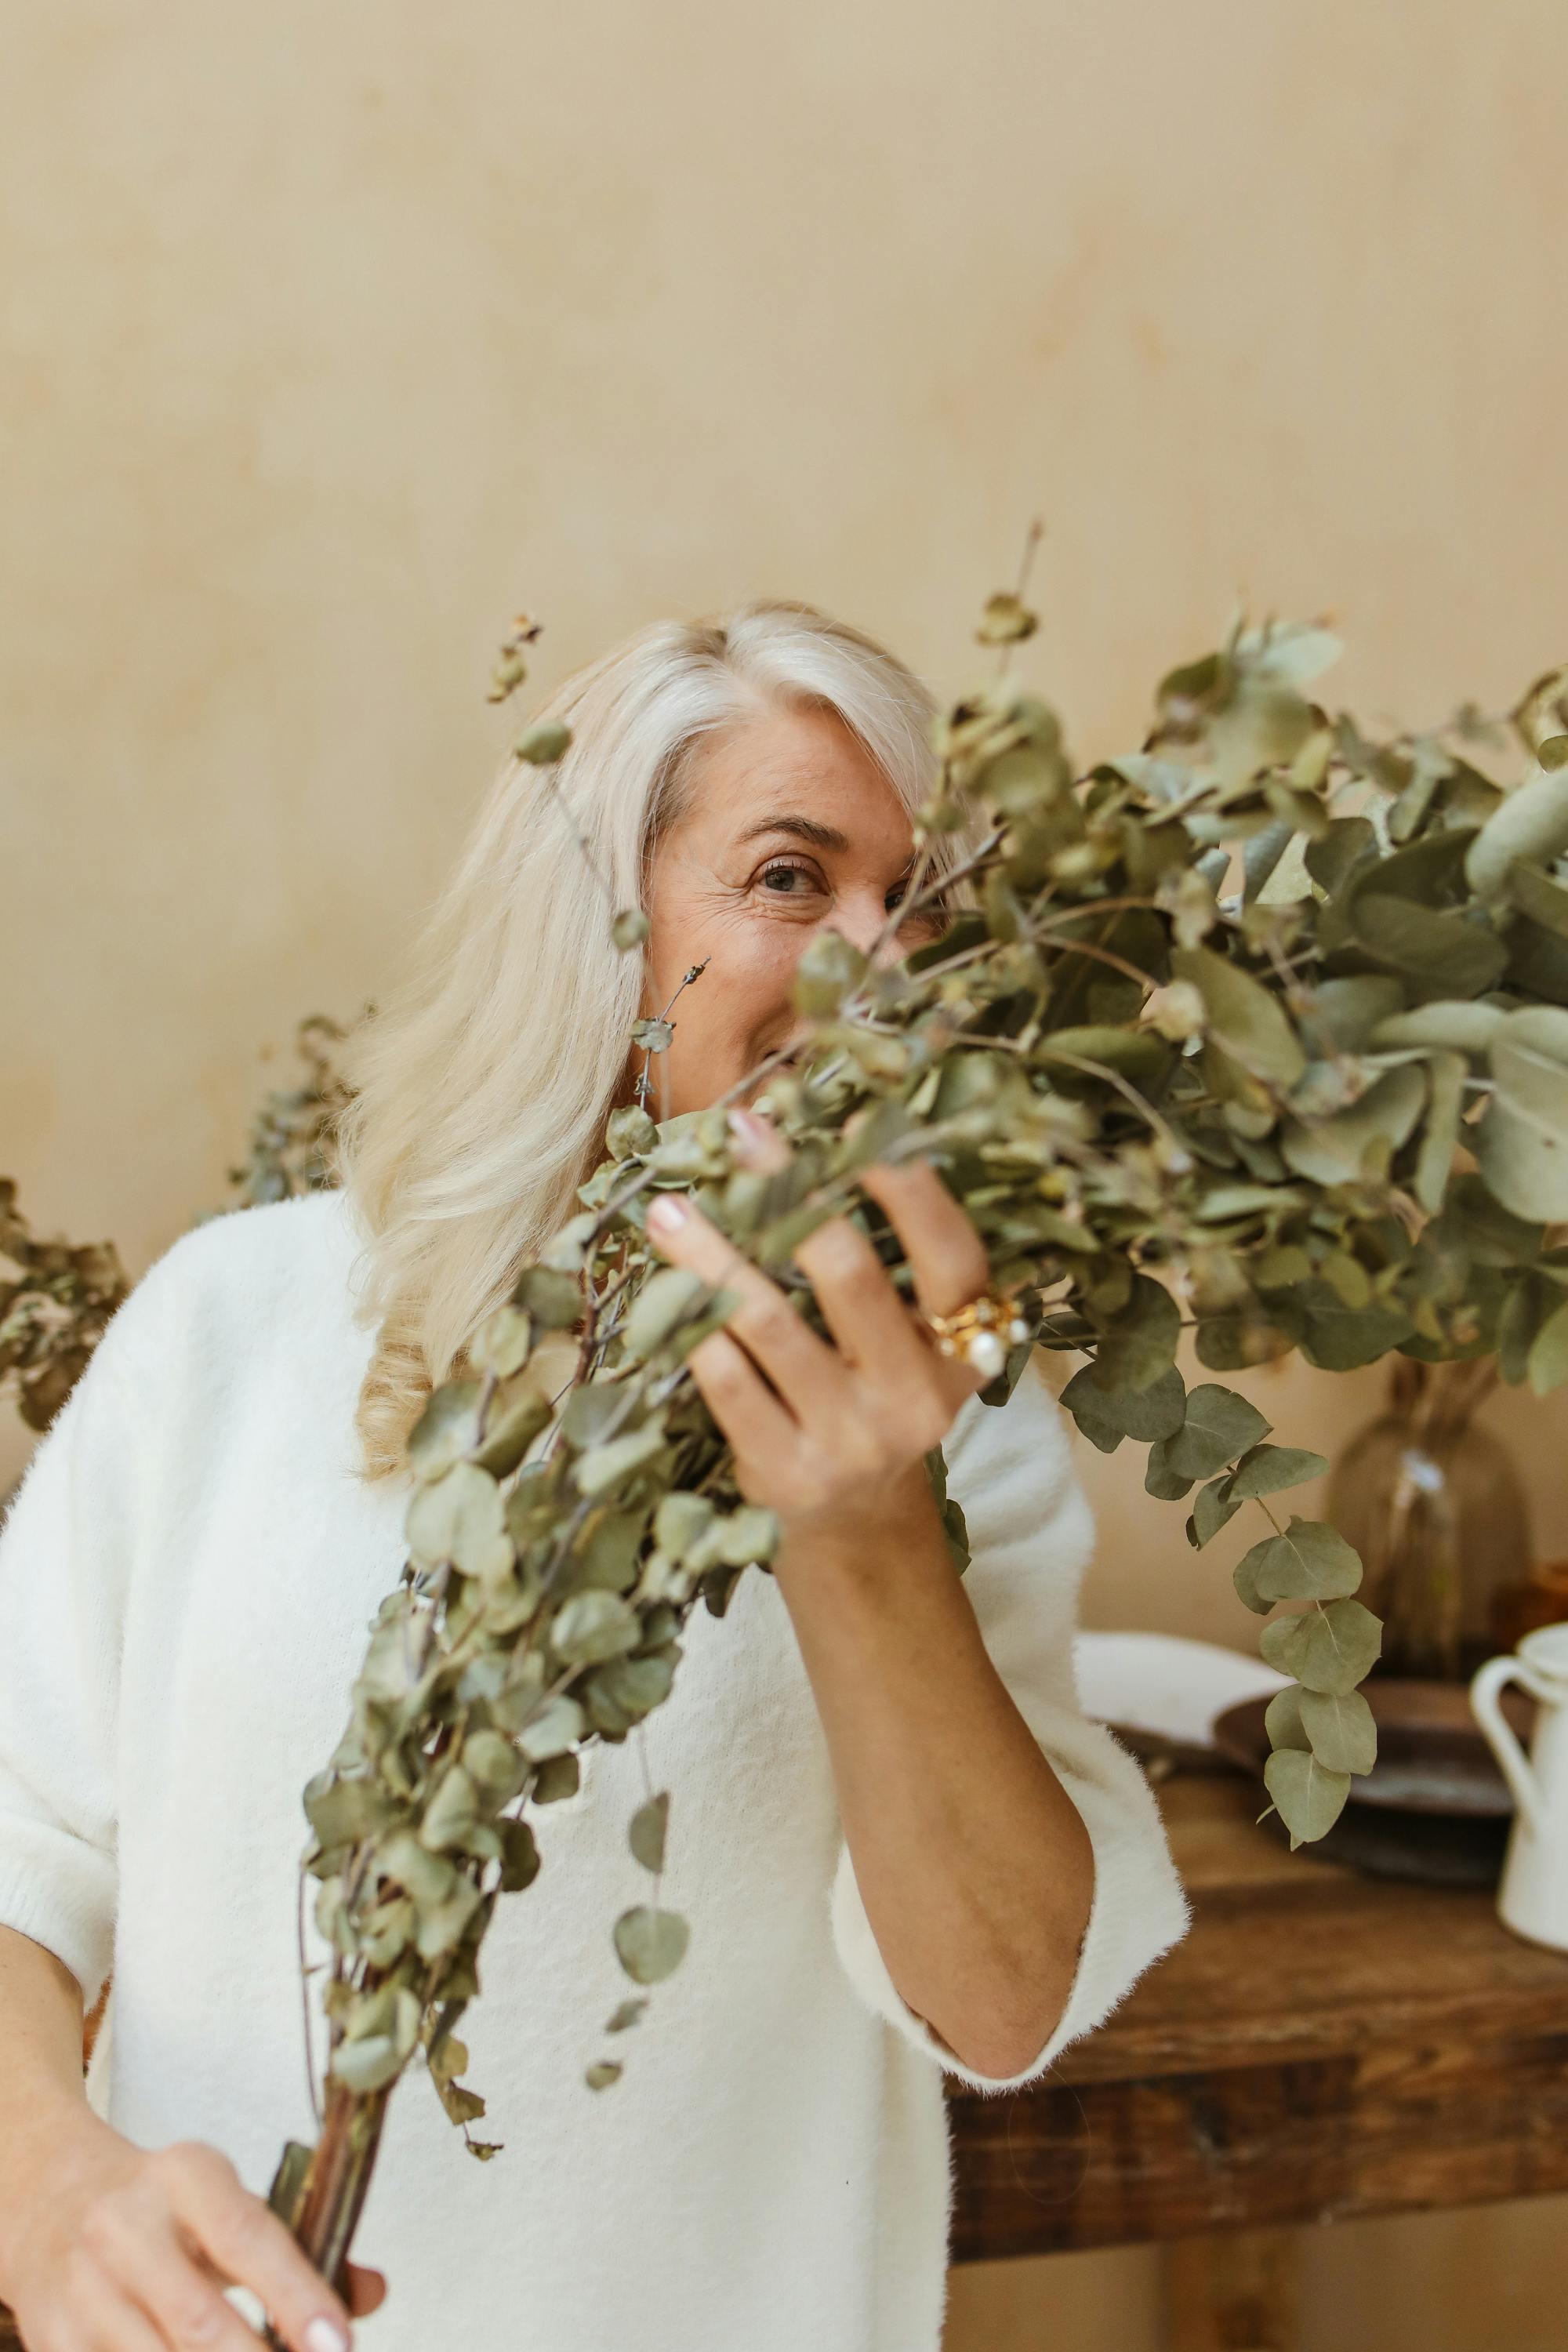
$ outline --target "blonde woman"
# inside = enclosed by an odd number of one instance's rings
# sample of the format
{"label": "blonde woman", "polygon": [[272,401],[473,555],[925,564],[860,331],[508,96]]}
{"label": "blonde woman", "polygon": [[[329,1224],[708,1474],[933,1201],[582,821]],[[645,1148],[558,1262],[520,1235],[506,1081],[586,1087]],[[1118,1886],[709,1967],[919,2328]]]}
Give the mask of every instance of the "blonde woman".
{"label": "blonde woman", "polygon": [[[311,2137],[294,1919],[303,1784],[338,1741],[369,1618],[400,1575],[407,1429],[531,1252],[563,1223],[640,1066],[629,1024],[679,998],[655,1109],[665,1117],[731,1097],[738,1150],[763,1165],[785,1146],[747,1097],[757,1064],[797,1035],[790,977],[820,925],[895,955],[941,929],[940,914],[898,915],[931,762],[925,692],[876,644],[804,606],[758,603],[718,625],[651,626],[568,683],[547,709],[574,737],[553,781],[509,763],[428,924],[409,979],[362,1040],[337,1190],[207,1223],[174,1243],[136,1288],[34,1460],[0,1542],[0,2287],[34,2352],[241,2352],[247,2287],[298,2352],[336,2352],[350,2329],[384,2352],[936,2352],[950,2190],[942,2072],[989,2091],[1037,2077],[1184,1931],[1185,1905],[1136,1763],[1076,1706],[1069,1644],[1091,1527],[1050,1393],[1029,1373],[1000,1410],[980,1402],[981,1373],[936,1351],[849,1216],[825,1224],[798,1253],[831,1334],[818,1339],[762,1274],[741,1272],[742,1304],[690,1360],[750,1496],[781,1515],[777,1573],[745,1576],[723,1621],[695,1613],[674,1696],[633,1740],[588,1751],[579,1795],[540,1815],[541,1880],[495,1916],[465,2034],[500,2157],[479,2167],[416,2080],[394,2099],[343,2305],[260,2202],[283,2138]],[[625,2078],[597,2095],[583,2081],[620,1984],[608,1927],[637,1893],[624,1828],[648,1784],[674,1790],[667,1891],[692,1925],[691,1956],[626,2043]],[[985,1288],[979,1237],[933,1169],[881,1167],[865,1183],[901,1234],[926,1312],[951,1316]],[[712,1279],[735,1273],[723,1236],[693,1207],[658,1232],[661,1253]],[[973,1566],[957,1579],[921,1457],[940,1441],[971,1533]],[[113,1968],[112,2031],[82,2095],[81,2018]],[[607,941],[606,895],[649,914],[646,950],[622,957]]]}

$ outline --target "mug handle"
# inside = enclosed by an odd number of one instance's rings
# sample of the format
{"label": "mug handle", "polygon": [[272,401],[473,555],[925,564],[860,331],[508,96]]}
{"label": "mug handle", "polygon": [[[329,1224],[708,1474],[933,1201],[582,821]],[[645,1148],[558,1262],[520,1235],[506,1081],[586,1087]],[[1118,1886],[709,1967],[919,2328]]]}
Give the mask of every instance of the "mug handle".
{"label": "mug handle", "polygon": [[1499,1696],[1505,1684],[1515,1679],[1525,1688],[1531,1689],[1531,1680],[1520,1659],[1511,1654],[1487,1660],[1473,1677],[1468,1690],[1472,1710],[1498,1760],[1521,1814],[1537,1833],[1542,1828],[1542,1803],[1539,1783],[1526,1754],[1501,1711]]}

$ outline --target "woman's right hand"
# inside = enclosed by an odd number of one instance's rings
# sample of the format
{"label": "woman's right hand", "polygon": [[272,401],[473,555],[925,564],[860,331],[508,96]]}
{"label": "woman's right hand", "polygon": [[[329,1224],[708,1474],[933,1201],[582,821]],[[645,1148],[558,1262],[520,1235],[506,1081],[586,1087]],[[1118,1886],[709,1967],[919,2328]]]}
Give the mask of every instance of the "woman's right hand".
{"label": "woman's right hand", "polygon": [[[26,2352],[248,2352],[259,2339],[223,2292],[235,2284],[251,2290],[292,2352],[343,2352],[350,2341],[349,2313],[264,2200],[245,2189],[232,2163],[215,2147],[192,2141],[144,2151],[90,2115],[26,2201],[25,2213],[7,2215],[5,2287]],[[354,2317],[378,2308],[387,2290],[381,2273],[349,2264]]]}

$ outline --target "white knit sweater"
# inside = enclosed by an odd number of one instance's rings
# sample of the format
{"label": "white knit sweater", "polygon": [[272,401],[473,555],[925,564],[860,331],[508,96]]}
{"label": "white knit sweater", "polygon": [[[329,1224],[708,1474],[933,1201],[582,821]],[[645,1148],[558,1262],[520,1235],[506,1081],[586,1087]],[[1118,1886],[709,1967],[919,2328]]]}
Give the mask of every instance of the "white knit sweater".
{"label": "white knit sweater", "polygon": [[[941,2332],[950,2176],[941,2069],[999,2088],[953,2064],[895,1991],[863,1910],[839,1826],[825,1742],[781,1594],[769,1576],[749,1570],[722,1621],[694,1612],[673,1696],[627,1743],[589,1750],[579,1796],[537,1815],[544,1866],[533,1888],[501,1901],[481,1954],[482,1992],[461,2028],[500,2157],[477,2164],[417,2074],[396,2090],[354,2254],[389,2274],[389,2299],[358,2333],[378,2352],[935,2352]],[[295,1923],[303,1785],[338,1742],[372,1614],[401,1573],[404,1489],[363,1486],[353,1470],[353,1412],[371,1340],[351,1316],[360,1237],[344,1195],[328,1193],[216,1219],[178,1239],[133,1291],[34,1459],[0,1538],[0,1919],[59,1955],[92,2001],[112,1967],[112,2024],[93,2103],[138,2144],[208,2139],[264,2194],[284,2138],[311,2137]],[[1151,1795],[1133,1759],[1078,1711],[1070,1667],[1076,1589],[1093,1538],[1059,1411],[1032,1372],[1001,1410],[966,1402],[944,1448],[974,1553],[965,1583],[992,1656],[1089,1827],[1098,1871],[1092,1913],[1068,2011],[1022,2082],[1094,2026],[1184,1928],[1187,1910]],[[690,1920],[691,1952],[637,2028],[606,2043],[602,2025],[626,1993],[609,1928],[647,1890],[625,1833],[646,1787],[674,1791],[664,1898]],[[613,2089],[587,2090],[584,2064],[612,2053],[626,2067]]]}

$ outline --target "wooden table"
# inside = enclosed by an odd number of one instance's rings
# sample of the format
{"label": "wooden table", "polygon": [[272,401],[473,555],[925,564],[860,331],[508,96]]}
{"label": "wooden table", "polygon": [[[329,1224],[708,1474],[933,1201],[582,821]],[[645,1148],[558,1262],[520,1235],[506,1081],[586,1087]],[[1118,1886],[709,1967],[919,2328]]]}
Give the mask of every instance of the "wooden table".
{"label": "wooden table", "polygon": [[1293,2226],[1568,2190],[1568,1955],[1523,1943],[1500,1927],[1491,1895],[1378,1880],[1296,1852],[1254,1823],[1259,1803],[1240,1776],[1177,1775],[1161,1791],[1173,1852],[1194,1906],[1190,1934],[1096,2033],[1066,2053],[1044,2085],[997,2098],[950,2085],[957,2167],[954,2258],[958,2262],[1154,2241],[1180,2241],[1170,2267],[1172,2352],[1272,2352],[1291,2343]]}

